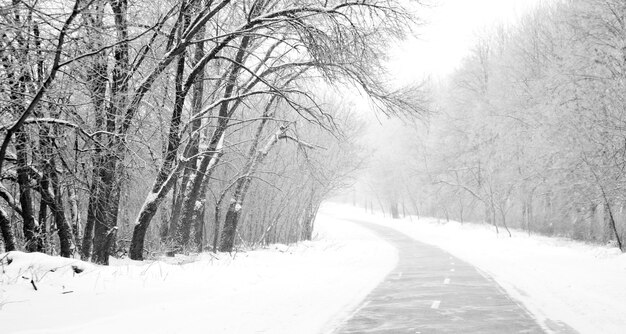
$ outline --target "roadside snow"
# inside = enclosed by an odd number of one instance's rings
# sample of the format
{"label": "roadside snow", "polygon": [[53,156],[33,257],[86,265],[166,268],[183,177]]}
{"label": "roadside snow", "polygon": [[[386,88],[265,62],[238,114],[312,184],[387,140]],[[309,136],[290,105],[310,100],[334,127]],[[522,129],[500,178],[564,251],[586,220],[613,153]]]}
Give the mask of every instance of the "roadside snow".
{"label": "roadside snow", "polygon": [[565,323],[581,333],[597,334],[624,333],[626,325],[626,255],[615,248],[610,248],[562,239],[528,235],[522,232],[514,231],[511,238],[503,234],[497,235],[489,225],[463,224],[428,218],[418,219],[414,217],[398,220],[386,219],[379,215],[369,215],[362,209],[336,204],[326,204],[323,211],[339,218],[348,217],[390,226],[422,242],[437,246],[474,265],[492,277],[512,296],[523,303],[545,327],[558,330],[558,321]]}
{"label": "roadside snow", "polygon": [[341,222],[331,216],[320,214],[316,222],[316,240],[291,246],[274,246],[268,249],[236,254],[234,258],[226,254],[202,254],[195,258],[178,258],[146,263],[130,261],[114,261],[110,267],[101,267],[75,260],[15,252],[0,255],[0,319],[2,333],[259,333],[317,333],[331,331],[378,284],[395,265],[398,257],[394,248],[371,233],[349,222]]}

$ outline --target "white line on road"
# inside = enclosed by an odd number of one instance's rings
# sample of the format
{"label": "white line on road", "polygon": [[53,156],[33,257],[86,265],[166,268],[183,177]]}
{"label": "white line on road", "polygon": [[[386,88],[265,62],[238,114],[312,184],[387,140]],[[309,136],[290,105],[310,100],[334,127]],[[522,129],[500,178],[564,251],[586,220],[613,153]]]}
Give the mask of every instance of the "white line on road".
{"label": "white line on road", "polygon": [[454,268],[449,270],[452,272],[456,271],[455,270]]}
{"label": "white line on road", "polygon": [[446,278],[446,280],[445,278],[443,284],[449,284],[450,282],[450,278]]}
{"label": "white line on road", "polygon": [[436,300],[438,301],[433,301],[432,305],[431,306],[432,309],[438,309],[441,303],[441,301]]}
{"label": "white line on road", "polygon": [[403,273],[401,271],[398,275],[398,278],[401,278]]}

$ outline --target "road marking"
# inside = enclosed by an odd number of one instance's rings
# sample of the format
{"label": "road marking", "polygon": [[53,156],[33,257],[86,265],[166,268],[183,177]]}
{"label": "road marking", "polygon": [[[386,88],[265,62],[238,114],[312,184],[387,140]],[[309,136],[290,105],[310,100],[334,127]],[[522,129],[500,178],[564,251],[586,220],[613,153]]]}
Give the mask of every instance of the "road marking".
{"label": "road marking", "polygon": [[432,309],[438,309],[441,303],[441,301],[436,300],[438,301],[433,301],[432,305],[431,306]]}
{"label": "road marking", "polygon": [[444,283],[442,284],[449,284],[450,282],[450,278],[446,278],[445,280],[444,278]]}
{"label": "road marking", "polygon": [[455,272],[455,269],[453,268],[449,270],[452,272]]}
{"label": "road marking", "polygon": [[455,265],[455,263],[453,262],[449,263],[452,265]]}
{"label": "road marking", "polygon": [[401,271],[398,275],[398,278],[401,278],[403,273]]}

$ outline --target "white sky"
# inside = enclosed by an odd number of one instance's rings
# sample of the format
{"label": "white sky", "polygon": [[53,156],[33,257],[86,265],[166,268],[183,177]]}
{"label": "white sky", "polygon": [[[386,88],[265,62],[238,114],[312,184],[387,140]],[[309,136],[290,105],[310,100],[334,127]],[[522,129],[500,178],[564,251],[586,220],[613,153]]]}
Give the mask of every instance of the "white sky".
{"label": "white sky", "polygon": [[430,0],[435,4],[430,8],[418,9],[418,14],[426,21],[423,26],[416,29],[419,38],[411,38],[403,43],[392,53],[389,65],[398,82],[406,83],[413,81],[418,81],[425,76],[442,77],[453,71],[475,43],[477,32],[501,22],[506,24],[515,22],[522,15],[543,0]]}

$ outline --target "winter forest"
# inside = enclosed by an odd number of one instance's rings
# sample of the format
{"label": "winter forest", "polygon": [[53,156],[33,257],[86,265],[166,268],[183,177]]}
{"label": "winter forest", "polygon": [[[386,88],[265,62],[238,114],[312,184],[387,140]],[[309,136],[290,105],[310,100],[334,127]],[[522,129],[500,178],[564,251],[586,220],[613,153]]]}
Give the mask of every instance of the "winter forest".
{"label": "winter forest", "polygon": [[2,177],[0,219],[5,251],[19,249],[91,260],[106,265],[110,256],[129,255],[133,260],[170,252],[212,250],[231,251],[235,244],[250,246],[279,242],[288,243],[311,238],[313,220],[321,201],[347,181],[346,176],[361,164],[354,137],[359,127],[355,111],[336,91],[354,89],[365,95],[385,114],[411,114],[419,111],[410,90],[386,88],[380,63],[388,41],[402,37],[416,18],[396,1],[169,1],[158,2],[93,0],[89,1],[5,1],[0,8],[2,27],[1,62],[2,96],[0,170]]}
{"label": "winter forest", "polygon": [[510,25],[500,24],[484,29],[469,54],[449,77],[430,83],[431,116],[425,125],[408,127],[395,124],[388,126],[393,130],[378,133],[379,140],[394,148],[388,150],[382,145],[363,181],[358,184],[352,196],[358,205],[385,211],[395,217],[408,213],[459,221],[483,222],[493,225],[496,231],[507,234],[510,227],[550,236],[559,236],[612,245],[626,252],[626,203],[623,190],[626,174],[626,132],[624,87],[626,75],[626,2],[581,0],[544,2]]}
{"label": "winter forest", "polygon": [[626,1],[617,0],[0,0],[0,333],[8,333],[495,333],[624,333],[626,305],[626,119]]}

